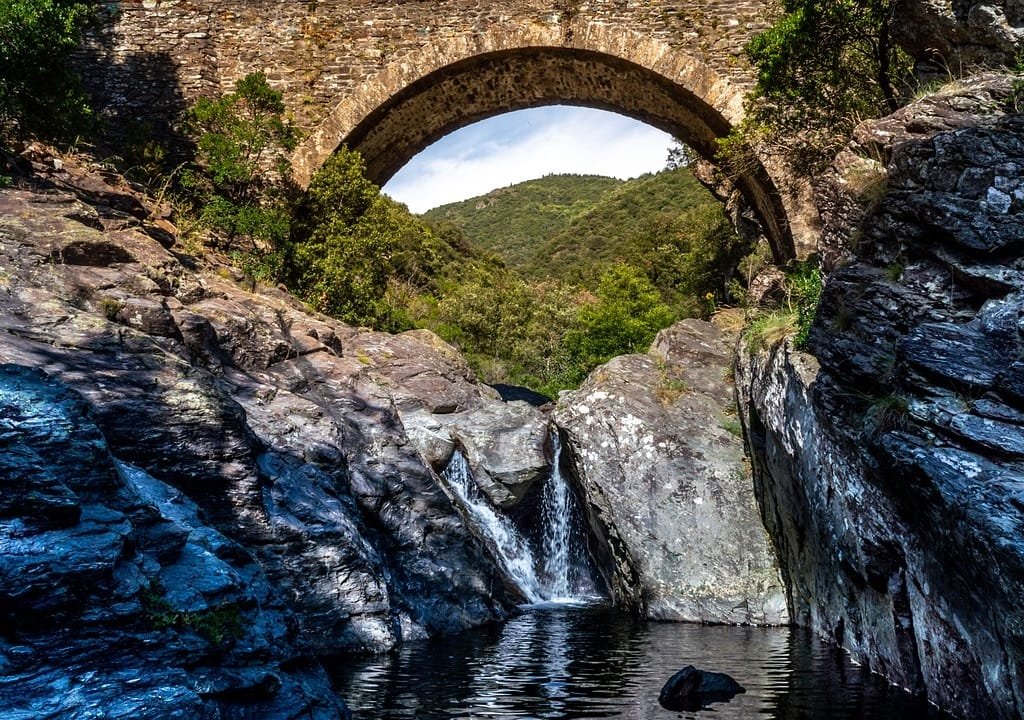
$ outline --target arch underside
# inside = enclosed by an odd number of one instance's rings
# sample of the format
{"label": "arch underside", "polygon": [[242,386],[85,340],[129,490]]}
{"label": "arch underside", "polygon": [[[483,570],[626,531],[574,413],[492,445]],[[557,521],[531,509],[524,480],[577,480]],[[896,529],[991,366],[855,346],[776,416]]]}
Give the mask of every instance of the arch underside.
{"label": "arch underside", "polygon": [[[727,135],[731,126],[722,114],[683,85],[636,64],[608,54],[574,48],[534,47],[482,54],[448,65],[404,87],[363,119],[340,143],[360,152],[366,163],[368,176],[381,186],[410,159],[438,139],[460,128],[486,118],[514,110],[557,104],[578,105],[613,111],[637,119],[678,137],[704,158],[713,162],[717,138]],[[787,260],[794,254],[782,202],[766,171],[759,167],[733,181],[755,212],[779,262]]]}

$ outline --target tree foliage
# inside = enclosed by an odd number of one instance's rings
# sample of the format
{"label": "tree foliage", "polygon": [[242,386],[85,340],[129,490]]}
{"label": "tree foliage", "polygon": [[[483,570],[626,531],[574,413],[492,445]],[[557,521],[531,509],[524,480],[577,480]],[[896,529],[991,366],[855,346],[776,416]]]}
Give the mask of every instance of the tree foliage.
{"label": "tree foliage", "polygon": [[584,304],[580,309],[576,324],[564,338],[569,352],[576,359],[579,366],[589,369],[618,355],[628,353],[645,352],[659,330],[671,324],[677,317],[662,300],[661,295],[641,270],[623,262],[607,268],[601,277],[595,300]]}
{"label": "tree foliage", "polygon": [[71,140],[90,126],[92,114],[78,78],[68,63],[69,54],[79,45],[82,30],[92,16],[93,8],[90,3],[67,0],[4,0],[0,5],[0,141],[5,135],[34,136],[62,143]]}
{"label": "tree foliage", "polygon": [[750,113],[751,121],[746,128],[747,140],[779,145],[798,168],[812,170],[831,157],[858,121],[895,111],[901,103],[900,87],[911,66],[910,59],[894,41],[894,26],[898,0],[783,0],[784,16],[769,29],[752,39],[746,50],[758,73]]}
{"label": "tree foliage", "polygon": [[280,246],[289,234],[288,181],[290,169],[287,155],[298,143],[298,132],[286,117],[282,94],[270,87],[263,73],[253,73],[239,80],[234,91],[219,98],[202,98],[187,112],[186,123],[196,143],[196,166],[183,174],[181,182],[206,225],[219,233],[228,247],[239,235],[264,243],[266,249]]}

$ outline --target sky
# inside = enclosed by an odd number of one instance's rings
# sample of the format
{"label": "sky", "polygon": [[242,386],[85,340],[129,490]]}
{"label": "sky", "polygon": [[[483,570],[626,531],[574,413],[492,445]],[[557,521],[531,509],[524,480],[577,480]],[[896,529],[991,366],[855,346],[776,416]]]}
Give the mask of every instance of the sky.
{"label": "sky", "polygon": [[417,155],[384,186],[385,192],[417,213],[448,203],[484,194],[494,189],[555,173],[597,174],[625,179],[663,169],[672,139],[668,134],[627,117],[606,111],[566,106],[552,106],[508,113],[476,123],[449,134]]}

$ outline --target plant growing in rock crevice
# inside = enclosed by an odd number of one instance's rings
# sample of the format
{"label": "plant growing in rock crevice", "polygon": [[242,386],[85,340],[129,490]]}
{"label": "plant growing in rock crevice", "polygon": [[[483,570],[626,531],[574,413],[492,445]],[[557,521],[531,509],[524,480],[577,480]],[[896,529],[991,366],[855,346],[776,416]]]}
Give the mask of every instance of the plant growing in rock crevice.
{"label": "plant growing in rock crevice", "polygon": [[241,612],[236,604],[226,603],[200,611],[183,611],[175,609],[165,597],[165,588],[157,581],[153,581],[147,589],[142,592],[141,601],[147,617],[156,630],[173,629],[194,631],[212,645],[221,646],[232,643],[244,635]]}
{"label": "plant growing in rock crevice", "polygon": [[808,348],[811,328],[816,317],[823,287],[823,277],[820,269],[814,259],[795,264],[787,270],[783,286],[785,297],[780,306],[775,308],[758,310],[749,319],[743,335],[748,348],[753,353],[774,346],[788,336],[793,335],[795,349],[803,351]]}
{"label": "plant growing in rock crevice", "polygon": [[877,398],[870,404],[865,413],[863,423],[863,436],[868,439],[876,439],[881,435],[886,432],[905,428],[909,415],[909,403],[906,398],[895,394],[891,394]]}

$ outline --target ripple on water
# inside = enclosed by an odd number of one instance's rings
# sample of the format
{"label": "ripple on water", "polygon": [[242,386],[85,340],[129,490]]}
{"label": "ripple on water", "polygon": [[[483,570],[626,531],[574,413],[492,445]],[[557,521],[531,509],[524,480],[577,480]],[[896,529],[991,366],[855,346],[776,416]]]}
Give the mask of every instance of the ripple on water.
{"label": "ripple on water", "polygon": [[[851,663],[844,654],[828,648],[804,632],[782,628],[752,628],[645,622],[606,609],[551,603],[533,607],[502,625],[476,630],[440,641],[411,643],[392,655],[339,662],[333,670],[337,691],[352,708],[354,717],[377,720],[463,718],[517,718],[658,720],[671,718],[815,720],[886,720],[943,719],[947,717]],[[661,687],[674,672],[688,664],[732,675],[748,692],[696,714],[663,710],[656,701]]]}

